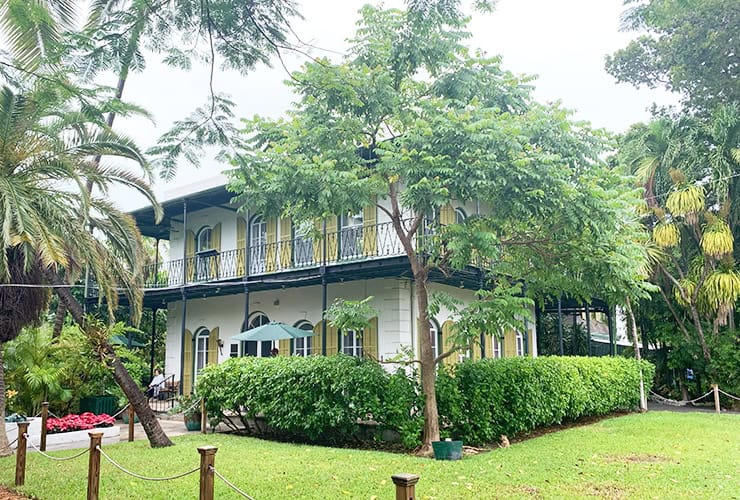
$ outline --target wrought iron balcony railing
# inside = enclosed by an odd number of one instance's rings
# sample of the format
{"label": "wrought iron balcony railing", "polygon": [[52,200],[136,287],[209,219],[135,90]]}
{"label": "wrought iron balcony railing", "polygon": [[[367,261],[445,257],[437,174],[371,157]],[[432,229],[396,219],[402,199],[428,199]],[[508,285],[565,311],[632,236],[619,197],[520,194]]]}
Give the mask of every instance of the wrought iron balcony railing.
{"label": "wrought iron balcony railing", "polygon": [[[391,222],[386,223],[350,227],[327,233],[324,237],[315,239],[310,236],[298,236],[291,239],[245,248],[198,254],[192,257],[164,262],[160,264],[147,266],[144,270],[145,287],[150,288],[179,286],[185,284],[233,279],[247,276],[260,275],[298,269],[404,255],[404,250]],[[434,232],[429,228],[423,234],[430,235]]]}

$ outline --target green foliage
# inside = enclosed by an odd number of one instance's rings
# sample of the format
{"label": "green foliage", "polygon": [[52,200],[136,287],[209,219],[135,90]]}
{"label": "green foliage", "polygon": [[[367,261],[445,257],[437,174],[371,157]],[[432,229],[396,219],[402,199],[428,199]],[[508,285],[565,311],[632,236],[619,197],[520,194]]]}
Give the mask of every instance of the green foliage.
{"label": "green foliage", "polygon": [[[197,395],[205,397],[209,416],[222,420],[226,412],[234,412],[244,421],[262,415],[269,426],[283,436],[317,442],[344,442],[353,440],[358,434],[358,421],[375,421],[383,428],[399,432],[403,445],[412,448],[419,445],[423,423],[423,401],[417,372],[408,374],[402,370],[389,375],[375,362],[340,355],[329,357],[233,358],[222,364],[207,367],[198,378]],[[436,385],[442,436],[460,438],[470,444],[486,444],[498,441],[500,435],[516,436],[543,427],[581,418],[636,408],[639,397],[639,370],[635,361],[622,358],[542,358],[512,358],[464,363],[453,368],[439,367]],[[643,361],[644,378],[649,386],[655,368]]]}
{"label": "green foliage", "polygon": [[365,329],[371,327],[370,318],[377,316],[378,312],[370,303],[374,297],[369,296],[364,299],[358,300],[349,300],[337,298],[329,308],[325,311],[325,317],[329,320],[332,327],[335,327],[343,331],[347,331],[351,330],[361,332]]}
{"label": "green foliage", "polygon": [[681,93],[688,105],[694,108],[707,111],[722,103],[740,102],[740,89],[737,84],[737,54],[740,47],[736,35],[740,27],[740,8],[735,0],[633,0],[625,3],[629,5],[623,16],[623,26],[629,30],[644,33],[625,47],[607,58],[606,68],[618,81],[651,87],[663,86],[672,91]]}
{"label": "green foliage", "polygon": [[[539,357],[535,358],[518,357],[465,363],[456,366],[453,375],[443,371],[438,378],[438,394],[440,410],[447,412],[452,436],[472,444],[484,444],[498,441],[500,435],[515,436],[527,433],[539,428],[576,420],[582,417],[603,415],[615,411],[633,410],[639,402],[639,370],[636,361],[622,358]],[[650,363],[642,362],[644,377],[649,387],[655,369]]]}
{"label": "green foliage", "polygon": [[380,414],[388,376],[377,363],[343,355],[328,357],[317,357],[232,358],[221,364],[206,367],[197,379],[196,395],[206,398],[208,416],[223,419],[225,410],[234,412],[244,420],[263,416],[268,425],[283,434],[313,441],[338,442],[348,440],[357,434],[358,420],[370,420]]}

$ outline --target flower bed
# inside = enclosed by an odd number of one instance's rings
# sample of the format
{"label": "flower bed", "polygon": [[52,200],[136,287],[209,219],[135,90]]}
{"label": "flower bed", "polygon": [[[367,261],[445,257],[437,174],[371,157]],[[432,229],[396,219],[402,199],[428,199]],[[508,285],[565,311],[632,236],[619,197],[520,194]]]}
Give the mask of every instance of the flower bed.
{"label": "flower bed", "polygon": [[93,429],[93,428],[110,427],[115,424],[114,418],[106,414],[96,415],[90,412],[86,412],[79,415],[71,414],[61,418],[49,418],[47,421],[47,433],[52,434],[76,431]]}

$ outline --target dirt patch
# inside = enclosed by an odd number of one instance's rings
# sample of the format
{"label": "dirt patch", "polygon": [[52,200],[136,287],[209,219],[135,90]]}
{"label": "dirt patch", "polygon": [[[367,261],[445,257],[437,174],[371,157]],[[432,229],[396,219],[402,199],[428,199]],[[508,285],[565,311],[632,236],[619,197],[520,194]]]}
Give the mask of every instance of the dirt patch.
{"label": "dirt patch", "polygon": [[656,463],[669,462],[672,460],[667,457],[657,455],[643,454],[631,454],[629,455],[605,455],[603,458],[604,461],[611,463]]}
{"label": "dirt patch", "polygon": [[592,496],[601,498],[618,499],[627,498],[628,494],[627,490],[621,488],[615,485],[609,484],[598,484],[596,485],[586,485],[583,491],[587,496]]}
{"label": "dirt patch", "polygon": [[531,496],[535,496],[535,497],[540,495],[540,492],[538,488],[531,486],[524,485],[517,488],[517,491],[523,494],[525,494]]}
{"label": "dirt patch", "polygon": [[0,486],[0,500],[27,500],[31,497],[24,496],[17,493],[5,487]]}

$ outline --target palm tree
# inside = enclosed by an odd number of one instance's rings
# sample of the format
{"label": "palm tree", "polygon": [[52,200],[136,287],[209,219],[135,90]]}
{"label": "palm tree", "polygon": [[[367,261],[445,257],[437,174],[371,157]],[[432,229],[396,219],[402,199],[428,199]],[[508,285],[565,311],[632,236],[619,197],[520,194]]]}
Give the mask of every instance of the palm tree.
{"label": "palm tree", "polygon": [[[80,325],[93,337],[98,328],[89,328],[78,302],[58,275],[63,272],[72,284],[85,267],[94,279],[111,316],[116,308],[119,290],[128,297],[135,322],[141,314],[141,269],[143,258],[141,236],[132,218],[114,207],[108,200],[92,196],[85,186],[90,178],[105,194],[113,183],[129,187],[144,195],[159,209],[148,184],[124,169],[90,160],[98,155],[113,156],[146,165],[144,158],[131,140],[113,133],[105,124],[101,114],[88,109],[81,112],[70,105],[69,93],[63,88],[39,79],[34,87],[25,92],[17,92],[6,86],[0,89],[0,274],[0,344],[16,337],[24,326],[37,323],[50,295],[43,281],[51,282]],[[160,428],[143,395],[106,341],[103,346],[106,360],[113,366],[116,380],[134,406],[154,447],[172,444]],[[0,368],[0,415],[4,414],[4,377]],[[7,450],[4,423],[0,418],[0,450]]]}

